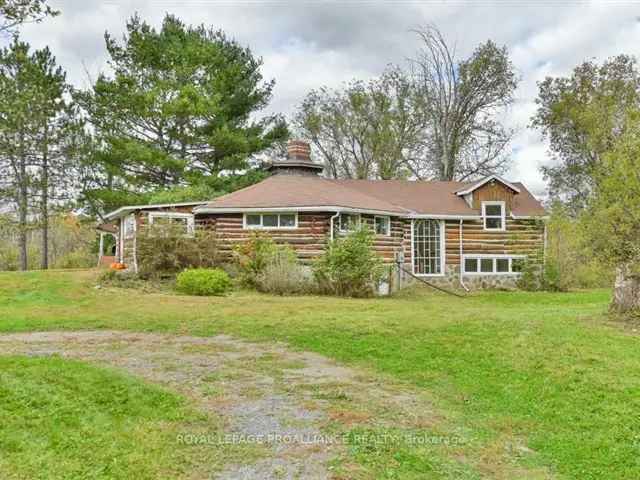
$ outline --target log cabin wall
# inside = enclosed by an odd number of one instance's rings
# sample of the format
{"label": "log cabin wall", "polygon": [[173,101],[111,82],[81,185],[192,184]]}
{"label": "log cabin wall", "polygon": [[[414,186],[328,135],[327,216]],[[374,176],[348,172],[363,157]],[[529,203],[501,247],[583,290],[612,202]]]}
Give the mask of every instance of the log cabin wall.
{"label": "log cabin wall", "polygon": [[[330,237],[330,220],[335,212],[322,212],[318,213],[298,213],[298,228],[292,229],[262,229],[256,230],[243,228],[243,214],[201,214],[196,217],[196,227],[201,228],[210,228],[215,230],[219,245],[220,259],[226,262],[232,260],[232,251],[236,244],[248,241],[254,231],[270,236],[277,244],[289,244],[295,251],[300,261],[307,264],[324,253]],[[393,263],[395,252],[403,247],[406,219],[390,218],[390,235],[374,235],[373,248],[383,259],[385,263]],[[361,221],[373,228],[374,224],[374,216],[362,214]]]}
{"label": "log cabin wall", "polygon": [[[523,219],[518,220],[506,218],[506,231],[484,231],[483,220],[464,220],[462,228],[463,240],[463,255],[479,254],[484,255],[496,254],[503,255],[526,255],[535,261],[540,262],[544,245],[544,223],[535,220]],[[445,220],[445,267],[448,272],[459,271],[460,261],[460,220]],[[403,224],[403,240],[402,245],[405,261],[405,268],[412,269],[411,230],[411,219],[400,220]]]}
{"label": "log cabin wall", "polygon": [[[479,254],[484,255],[494,254],[507,255],[526,255],[536,261],[540,261],[544,242],[544,226],[541,222],[525,219],[516,220],[506,217],[506,231],[484,231],[483,220],[464,220],[462,228],[463,244],[463,255]],[[446,264],[459,266],[460,262],[460,230],[459,221],[453,221],[447,220],[445,230]]]}
{"label": "log cabin wall", "polygon": [[[390,217],[390,235],[375,235],[373,241],[373,248],[375,252],[383,258],[384,263],[393,263],[395,260],[395,253],[403,248],[406,220],[395,217]],[[362,223],[367,225],[374,230],[374,215],[368,215],[362,214],[361,219]]]}
{"label": "log cabin wall", "polygon": [[140,230],[148,224],[149,213],[158,212],[168,212],[189,213],[193,213],[195,206],[180,206],[174,207],[157,208],[145,210],[138,210],[132,213],[135,217],[136,223],[136,231],[134,235],[124,239],[124,232],[122,227],[122,223],[129,215],[126,216],[118,222],[119,229],[117,237],[119,243],[122,247],[120,252],[118,260],[123,263],[130,266],[134,265],[135,261],[134,251],[136,247],[135,244],[135,237]]}
{"label": "log cabin wall", "polygon": [[269,236],[278,244],[288,244],[293,248],[301,262],[308,263],[323,253],[326,247],[329,238],[330,218],[333,214],[328,212],[298,213],[298,226],[294,229],[243,229],[243,214],[239,213],[227,214],[201,214],[196,217],[196,228],[211,228],[215,230],[217,239],[219,243],[218,248],[221,261],[228,262],[232,260],[232,252],[235,245],[248,241],[253,233],[258,232]]}

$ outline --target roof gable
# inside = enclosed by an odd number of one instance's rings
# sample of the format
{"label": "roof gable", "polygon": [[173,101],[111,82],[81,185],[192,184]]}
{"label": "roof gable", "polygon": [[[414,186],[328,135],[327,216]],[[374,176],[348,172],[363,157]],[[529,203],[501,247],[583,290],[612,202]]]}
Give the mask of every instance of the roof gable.
{"label": "roof gable", "polygon": [[513,184],[505,180],[497,175],[491,175],[463,189],[456,192],[457,196],[463,196],[469,194],[488,183],[492,181],[497,181],[501,183],[516,193],[520,193],[520,190]]}

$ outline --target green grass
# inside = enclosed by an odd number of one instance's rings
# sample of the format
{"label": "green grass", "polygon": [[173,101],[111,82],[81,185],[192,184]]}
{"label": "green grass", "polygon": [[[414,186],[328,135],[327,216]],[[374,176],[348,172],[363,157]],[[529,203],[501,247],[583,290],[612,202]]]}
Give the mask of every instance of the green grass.
{"label": "green grass", "polygon": [[174,478],[187,472],[200,456],[210,454],[176,442],[177,433],[205,427],[204,418],[192,410],[183,399],[174,394],[139,381],[114,370],[100,368],[80,362],[54,357],[43,358],[0,357],[0,479],[141,479]]}
{"label": "green grass", "polygon": [[[318,352],[348,364],[364,367],[384,374],[423,390],[457,427],[468,433],[475,464],[488,468],[514,441],[536,451],[534,455],[506,454],[523,467],[543,468],[560,478],[591,479],[640,479],[640,338],[616,326],[604,316],[610,293],[604,290],[567,293],[486,292],[464,299],[416,291],[388,299],[358,300],[315,297],[277,297],[240,291],[224,298],[198,298],[165,294],[146,294],[120,289],[94,289],[93,274],[65,273],[0,274],[0,331],[107,328],[211,335],[223,332],[255,340],[283,340],[296,348]],[[431,468],[425,459],[410,458],[410,452],[372,453],[372,455],[408,455],[393,472],[381,474],[379,478],[420,478],[419,471]],[[415,464],[413,475],[405,470]]]}

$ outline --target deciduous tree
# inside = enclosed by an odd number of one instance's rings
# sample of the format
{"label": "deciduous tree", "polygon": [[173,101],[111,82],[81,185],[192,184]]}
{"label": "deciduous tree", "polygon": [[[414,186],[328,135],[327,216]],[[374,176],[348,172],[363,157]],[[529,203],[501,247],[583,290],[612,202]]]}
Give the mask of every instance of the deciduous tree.
{"label": "deciduous tree", "polygon": [[613,309],[621,312],[640,311],[640,110],[628,113],[626,120],[627,129],[617,138],[611,149],[602,155],[593,175],[594,183],[594,192],[582,217],[593,254],[617,269],[617,274],[612,305]]}
{"label": "deciduous tree", "polygon": [[635,57],[620,55],[598,64],[594,61],[587,61],[575,68],[569,77],[548,77],[539,84],[539,93],[536,101],[538,108],[532,120],[533,126],[539,129],[549,142],[552,163],[541,170],[549,182],[552,196],[562,199],[577,213],[586,205],[594,191],[596,170],[604,154],[609,151],[625,128],[626,111],[640,107],[640,75]]}
{"label": "deciduous tree", "polygon": [[420,166],[416,159],[420,150],[423,121],[422,111],[418,107],[416,93],[409,78],[397,68],[390,68],[378,78],[367,82],[354,80],[339,89],[332,90],[325,87],[310,92],[303,101],[295,117],[295,123],[302,136],[310,140],[325,162],[327,175],[336,178],[379,179],[403,178],[413,173],[419,175]]}
{"label": "deciduous tree", "polygon": [[423,44],[411,64],[416,84],[426,118],[423,140],[425,154],[422,169],[427,176],[443,180],[462,180],[472,177],[494,173],[499,173],[507,168],[510,160],[507,148],[514,132],[501,124],[500,116],[513,102],[518,80],[506,47],[500,47],[490,40],[478,46],[468,58],[458,61],[455,56],[455,48],[449,45],[440,31],[432,25],[416,31]]}

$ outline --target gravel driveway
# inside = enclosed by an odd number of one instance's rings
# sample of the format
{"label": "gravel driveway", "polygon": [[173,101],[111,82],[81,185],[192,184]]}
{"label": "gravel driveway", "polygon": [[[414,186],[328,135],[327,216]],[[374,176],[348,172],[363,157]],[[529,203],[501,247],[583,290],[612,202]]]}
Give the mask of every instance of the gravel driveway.
{"label": "gravel driveway", "polygon": [[[332,477],[330,461],[345,454],[343,444],[320,441],[330,425],[333,431],[347,431],[353,425],[389,422],[396,426],[414,427],[432,424],[437,418],[425,399],[381,381],[378,377],[359,371],[343,367],[320,355],[289,350],[282,345],[241,341],[227,336],[199,337],[108,331],[84,331],[80,332],[46,332],[0,335],[0,354],[57,355],[120,368],[149,381],[165,385],[192,400],[195,407],[223,417],[225,434],[235,435],[239,438],[258,438],[266,445],[267,455],[256,463],[228,465],[224,471],[215,473],[212,478],[229,479],[326,479]],[[345,403],[353,407],[343,409]]]}

